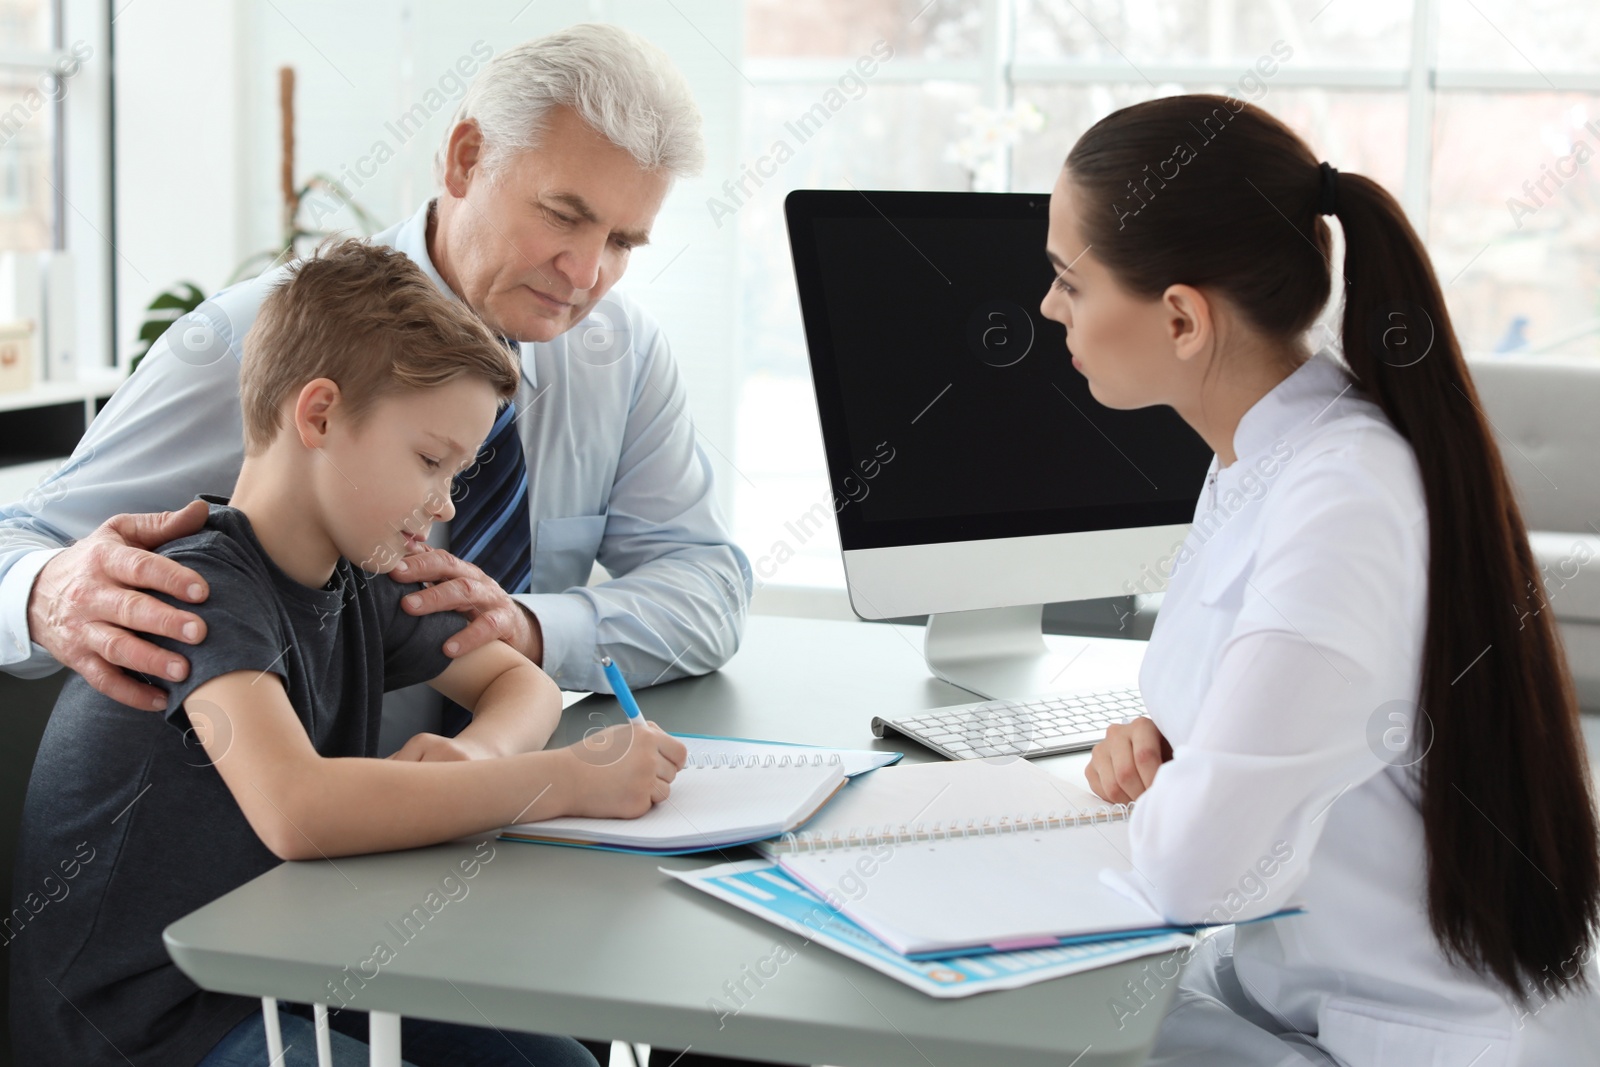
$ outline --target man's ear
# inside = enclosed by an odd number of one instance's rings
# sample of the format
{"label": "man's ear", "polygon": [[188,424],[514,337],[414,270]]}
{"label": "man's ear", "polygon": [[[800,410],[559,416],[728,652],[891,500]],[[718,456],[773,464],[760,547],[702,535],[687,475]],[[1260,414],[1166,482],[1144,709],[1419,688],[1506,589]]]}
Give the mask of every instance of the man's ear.
{"label": "man's ear", "polygon": [[1208,349],[1212,341],[1215,326],[1211,302],[1201,290],[1185,284],[1173,284],[1162,293],[1161,301],[1168,335],[1175,357],[1183,361],[1193,360]]}
{"label": "man's ear", "polygon": [[467,119],[458,123],[451,131],[446,150],[444,185],[450,196],[459,199],[465,196],[473,175],[477,172],[483,148],[483,138],[476,120]]}

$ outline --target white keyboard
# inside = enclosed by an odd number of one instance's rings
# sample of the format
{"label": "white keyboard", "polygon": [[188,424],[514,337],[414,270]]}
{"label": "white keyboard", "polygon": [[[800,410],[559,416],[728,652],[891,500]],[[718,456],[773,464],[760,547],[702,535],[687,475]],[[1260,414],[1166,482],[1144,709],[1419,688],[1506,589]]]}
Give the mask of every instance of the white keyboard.
{"label": "white keyboard", "polygon": [[1092,747],[1104,738],[1106,727],[1146,714],[1137,687],[1130,688],[1023,699],[986,701],[934,709],[894,719],[875,717],[872,721],[872,732],[880,738],[891,732],[902,734],[951,759],[969,759],[1001,755],[1017,755],[1027,758],[1076,751]]}

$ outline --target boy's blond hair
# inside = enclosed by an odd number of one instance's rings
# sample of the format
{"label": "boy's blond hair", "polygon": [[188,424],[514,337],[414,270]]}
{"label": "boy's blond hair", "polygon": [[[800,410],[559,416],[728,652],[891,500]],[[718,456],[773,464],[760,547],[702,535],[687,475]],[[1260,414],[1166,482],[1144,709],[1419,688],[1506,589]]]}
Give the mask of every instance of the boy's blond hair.
{"label": "boy's blond hair", "polygon": [[357,430],[380,398],[404,390],[436,387],[468,374],[488,382],[503,402],[514,398],[520,379],[519,359],[468,307],[440,290],[409,257],[391,248],[351,239],[321,247],[315,255],[293,266],[288,277],[267,295],[245,340],[240,376],[240,392],[246,456],[261,453],[278,434],[281,404],[315,378],[326,377],[339,384],[344,408]]}

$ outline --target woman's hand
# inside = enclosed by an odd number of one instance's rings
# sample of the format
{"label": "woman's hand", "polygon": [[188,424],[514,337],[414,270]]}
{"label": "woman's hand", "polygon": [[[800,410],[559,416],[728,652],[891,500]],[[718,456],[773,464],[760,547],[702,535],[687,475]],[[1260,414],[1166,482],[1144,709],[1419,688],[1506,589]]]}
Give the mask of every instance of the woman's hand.
{"label": "woman's hand", "polygon": [[1090,788],[1103,799],[1116,804],[1130,803],[1147,790],[1153,783],[1162,763],[1172,758],[1171,747],[1150,718],[1142,716],[1126,724],[1113,724],[1108,728],[1106,739],[1095,746],[1085,775]]}

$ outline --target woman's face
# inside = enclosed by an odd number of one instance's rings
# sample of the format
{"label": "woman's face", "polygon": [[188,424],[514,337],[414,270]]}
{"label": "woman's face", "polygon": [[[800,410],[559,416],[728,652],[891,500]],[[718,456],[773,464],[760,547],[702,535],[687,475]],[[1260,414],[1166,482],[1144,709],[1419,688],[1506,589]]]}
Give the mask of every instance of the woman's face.
{"label": "woman's face", "polygon": [[1177,372],[1169,317],[1160,298],[1149,299],[1131,294],[1118,283],[1083,240],[1078,220],[1084,212],[1095,210],[1095,205],[1083,203],[1064,168],[1051,194],[1046,253],[1058,275],[1040,305],[1042,315],[1065,326],[1073,366],[1083,374],[1096,401],[1115,409],[1134,409],[1174,401]]}

